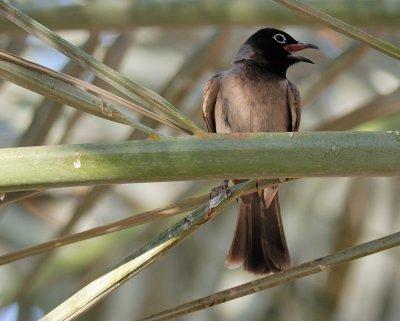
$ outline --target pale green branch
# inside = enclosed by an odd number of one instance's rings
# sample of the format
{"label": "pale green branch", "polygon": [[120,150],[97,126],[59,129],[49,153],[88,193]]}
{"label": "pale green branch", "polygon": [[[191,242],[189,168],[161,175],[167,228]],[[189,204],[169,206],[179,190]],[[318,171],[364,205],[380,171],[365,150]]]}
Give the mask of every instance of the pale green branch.
{"label": "pale green branch", "polygon": [[0,169],[2,176],[0,183],[0,192],[72,186],[137,182],[195,180],[202,179],[269,178],[284,177],[288,178],[338,176],[394,176],[400,174],[400,131],[391,132],[311,132],[289,133],[217,134],[202,138],[191,137],[179,138],[167,138],[160,141],[133,141],[116,143],[6,148],[0,149]]}

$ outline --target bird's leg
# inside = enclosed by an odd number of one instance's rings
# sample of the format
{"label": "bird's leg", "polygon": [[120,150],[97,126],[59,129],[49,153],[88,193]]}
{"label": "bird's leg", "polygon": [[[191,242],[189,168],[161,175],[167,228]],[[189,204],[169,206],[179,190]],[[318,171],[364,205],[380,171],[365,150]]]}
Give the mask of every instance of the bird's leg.
{"label": "bird's leg", "polygon": [[227,192],[229,188],[229,180],[224,180],[221,185],[214,187],[211,191],[210,195],[210,199],[216,198],[215,197]]}

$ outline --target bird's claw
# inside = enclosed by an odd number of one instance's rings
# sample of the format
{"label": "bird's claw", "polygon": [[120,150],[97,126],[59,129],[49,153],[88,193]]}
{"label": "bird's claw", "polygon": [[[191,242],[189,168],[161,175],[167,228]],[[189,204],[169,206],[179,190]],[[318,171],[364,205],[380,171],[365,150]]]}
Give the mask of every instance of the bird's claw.
{"label": "bird's claw", "polygon": [[229,182],[228,180],[224,180],[222,184],[213,188],[210,193],[210,199],[212,199],[224,193],[227,193],[229,189]]}

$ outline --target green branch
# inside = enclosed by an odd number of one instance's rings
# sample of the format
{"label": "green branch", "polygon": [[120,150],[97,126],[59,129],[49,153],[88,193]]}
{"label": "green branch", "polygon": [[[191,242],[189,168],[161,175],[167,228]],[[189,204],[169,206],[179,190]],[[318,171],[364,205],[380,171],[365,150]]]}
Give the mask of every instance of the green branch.
{"label": "green branch", "polygon": [[2,175],[0,183],[0,192],[57,187],[138,182],[190,180],[203,179],[260,178],[330,176],[391,176],[400,174],[400,132],[312,132],[290,133],[266,133],[215,135],[205,138],[188,137],[182,138],[168,138],[161,141],[135,141],[101,144],[66,145],[13,148],[0,149],[0,168]]}
{"label": "green branch", "polygon": [[[94,30],[109,29],[122,29],[139,26],[191,26],[224,24],[229,25],[304,25],[309,26],[315,22],[300,19],[295,15],[269,1],[261,0],[249,0],[245,1],[239,0],[194,0],[188,1],[166,0],[162,1],[156,0],[147,0],[145,1],[97,1],[92,4],[65,6],[56,6],[44,9],[30,6],[21,6],[21,9],[32,17],[53,30],[74,29],[90,29]],[[350,1],[336,0],[334,1],[312,1],[307,2],[333,16],[358,26],[371,27],[386,27],[395,28],[400,25],[400,5],[394,1],[386,6],[384,2],[355,0]],[[3,32],[13,31],[17,32],[14,25],[4,20],[0,20],[0,27]]]}

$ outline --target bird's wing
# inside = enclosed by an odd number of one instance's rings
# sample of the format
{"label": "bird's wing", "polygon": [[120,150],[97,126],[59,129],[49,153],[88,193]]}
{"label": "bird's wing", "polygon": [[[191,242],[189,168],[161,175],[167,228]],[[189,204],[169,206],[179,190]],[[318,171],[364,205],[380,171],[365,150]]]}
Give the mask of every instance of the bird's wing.
{"label": "bird's wing", "polygon": [[301,114],[301,100],[299,91],[295,85],[290,82],[288,84],[288,88],[287,95],[291,116],[291,131],[298,131],[299,129]]}
{"label": "bird's wing", "polygon": [[203,118],[206,124],[208,131],[215,134],[216,130],[214,112],[215,105],[217,97],[220,87],[220,79],[218,74],[213,77],[207,81],[203,93],[203,101],[202,106],[203,114]]}

